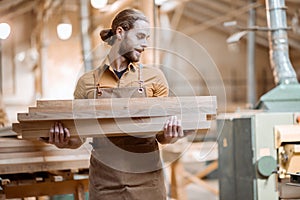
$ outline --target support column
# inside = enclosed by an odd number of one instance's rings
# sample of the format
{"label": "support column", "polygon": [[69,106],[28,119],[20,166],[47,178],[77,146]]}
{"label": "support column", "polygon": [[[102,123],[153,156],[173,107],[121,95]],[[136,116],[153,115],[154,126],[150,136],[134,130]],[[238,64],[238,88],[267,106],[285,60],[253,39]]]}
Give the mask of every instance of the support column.
{"label": "support column", "polygon": [[2,82],[3,84],[2,71],[2,39],[0,39],[0,96],[2,99],[3,91],[3,85]]}
{"label": "support column", "polygon": [[91,25],[90,18],[90,8],[89,10],[90,4],[88,0],[80,0],[80,16],[81,22],[80,20],[81,34],[82,52],[84,67],[86,72],[92,70],[93,68],[93,63],[92,65],[93,59],[91,44],[89,33],[90,23]]}
{"label": "support column", "polygon": [[[255,106],[256,102],[256,78],[255,55],[255,32],[251,30],[248,34],[247,45],[247,102],[249,107],[252,108]],[[252,7],[249,11],[248,23],[248,27],[252,27],[256,25],[256,8]],[[256,0],[249,0],[249,4],[253,4],[256,3]]]}
{"label": "support column", "polygon": [[[157,62],[154,60],[156,59],[155,52],[156,52],[155,49],[156,34],[157,34],[155,30],[155,14],[154,16],[155,11],[154,4],[154,0],[140,0],[139,5],[139,9],[145,14],[148,19],[150,23],[151,31],[151,38],[148,45],[149,47],[143,54],[142,60],[141,61],[142,63],[151,64],[151,65]],[[150,42],[151,40],[151,44]]]}
{"label": "support column", "polygon": [[36,68],[36,81],[36,90],[35,92],[38,97],[44,97],[47,86],[47,67],[46,62],[47,64],[48,50],[48,44],[47,29],[45,22],[44,13],[46,1],[40,1],[38,5],[37,14],[37,23],[35,28],[33,31],[33,36],[36,41],[35,43],[39,56]]}

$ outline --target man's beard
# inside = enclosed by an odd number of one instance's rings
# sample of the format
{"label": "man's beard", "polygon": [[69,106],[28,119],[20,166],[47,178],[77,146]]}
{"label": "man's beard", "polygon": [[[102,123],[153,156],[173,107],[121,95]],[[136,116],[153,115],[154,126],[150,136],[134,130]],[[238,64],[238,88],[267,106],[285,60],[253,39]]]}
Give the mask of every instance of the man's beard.
{"label": "man's beard", "polygon": [[128,47],[127,49],[127,44],[123,41],[120,46],[120,48],[118,52],[119,54],[125,58],[130,62],[138,62],[140,58],[139,56],[135,56],[134,54],[135,50],[134,49],[130,49],[130,51]]}
{"label": "man's beard", "polygon": [[139,61],[139,57],[135,56],[134,55],[134,51],[131,51],[127,52],[121,56],[125,57],[129,62],[138,62]]}

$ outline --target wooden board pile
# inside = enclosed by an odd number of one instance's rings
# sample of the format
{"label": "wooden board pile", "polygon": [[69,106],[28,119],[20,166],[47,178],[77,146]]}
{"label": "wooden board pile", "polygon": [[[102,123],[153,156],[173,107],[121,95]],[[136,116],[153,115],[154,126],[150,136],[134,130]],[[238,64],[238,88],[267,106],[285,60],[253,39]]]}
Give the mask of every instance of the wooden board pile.
{"label": "wooden board pile", "polygon": [[90,149],[88,149],[89,145],[83,145],[77,149],[58,149],[53,145],[38,141],[22,140],[18,139],[14,137],[0,137],[0,174],[32,173],[34,172],[49,171],[61,170],[74,169],[85,169],[89,167]]}
{"label": "wooden board pile", "polygon": [[57,100],[41,101],[37,101],[36,107],[30,107],[28,113],[18,113],[18,123],[13,124],[13,130],[25,139],[35,139],[39,137],[48,137],[50,128],[55,122],[60,122],[71,131],[71,136],[79,136],[84,138],[89,137],[99,137],[105,135],[110,136],[114,136],[148,134],[155,134],[163,130],[164,124],[169,117],[175,115],[182,120],[182,125],[184,130],[206,130],[210,128],[211,121],[210,120],[216,113],[217,108],[216,97],[212,96],[194,96],[192,97],[168,97],[146,98],[124,98],[102,99]]}

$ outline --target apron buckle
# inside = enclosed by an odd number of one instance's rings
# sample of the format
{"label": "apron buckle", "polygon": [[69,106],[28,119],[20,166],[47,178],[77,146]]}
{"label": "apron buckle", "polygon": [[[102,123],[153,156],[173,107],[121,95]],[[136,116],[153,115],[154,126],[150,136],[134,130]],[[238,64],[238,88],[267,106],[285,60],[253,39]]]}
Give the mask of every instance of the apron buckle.
{"label": "apron buckle", "polygon": [[140,80],[139,80],[139,87],[138,91],[141,95],[144,91],[143,85],[144,81]]}
{"label": "apron buckle", "polygon": [[100,87],[100,84],[97,84],[97,94],[98,96],[102,96],[103,93]]}
{"label": "apron buckle", "polygon": [[139,88],[138,91],[141,95],[144,91],[144,88]]}

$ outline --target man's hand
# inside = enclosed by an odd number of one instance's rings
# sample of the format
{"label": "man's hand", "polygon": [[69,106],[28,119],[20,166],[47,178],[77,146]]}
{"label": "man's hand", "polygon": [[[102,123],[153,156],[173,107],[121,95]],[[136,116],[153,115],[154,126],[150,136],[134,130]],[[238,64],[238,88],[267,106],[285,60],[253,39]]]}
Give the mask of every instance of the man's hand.
{"label": "man's hand", "polygon": [[179,139],[185,137],[185,134],[182,128],[181,121],[182,120],[177,119],[177,116],[172,116],[165,122],[164,127],[164,129],[162,134],[157,134],[156,138],[161,144],[172,143],[176,142]]}
{"label": "man's hand", "polygon": [[58,122],[57,122],[50,128],[49,133],[49,139],[41,138],[43,141],[54,145],[59,148],[70,148],[74,149],[80,147],[82,144],[83,143],[79,137],[71,137],[70,135],[70,131],[65,127],[64,127],[62,123]]}
{"label": "man's hand", "polygon": [[70,133],[68,129],[64,127],[63,126],[60,122],[56,122],[50,129],[49,134],[49,143],[52,144],[53,144],[59,148],[66,148],[68,146],[70,139]]}

